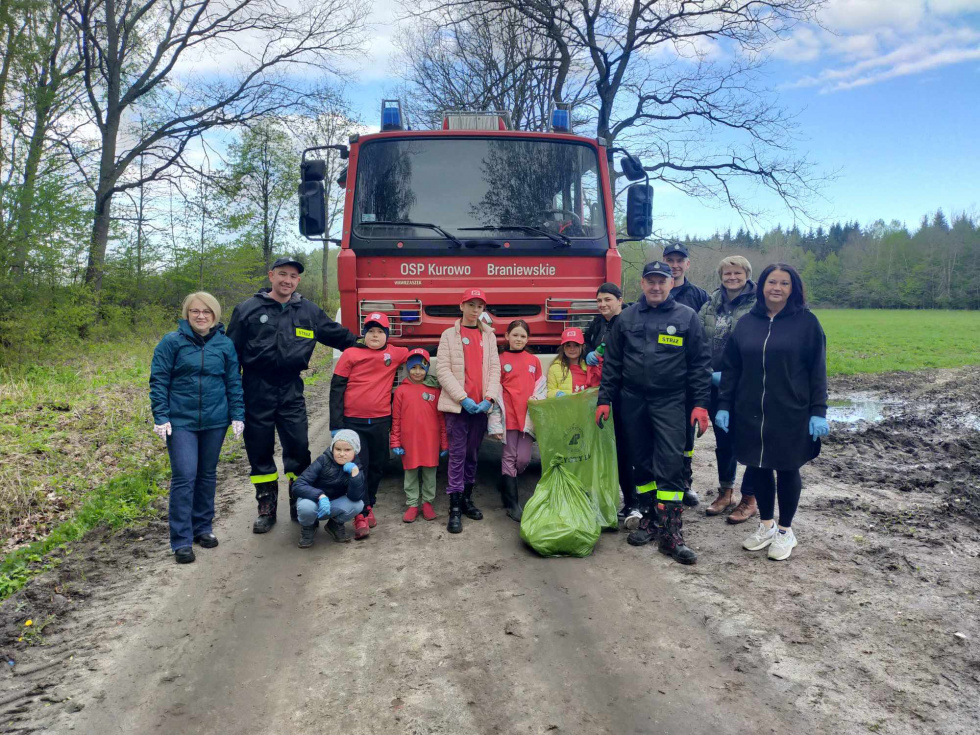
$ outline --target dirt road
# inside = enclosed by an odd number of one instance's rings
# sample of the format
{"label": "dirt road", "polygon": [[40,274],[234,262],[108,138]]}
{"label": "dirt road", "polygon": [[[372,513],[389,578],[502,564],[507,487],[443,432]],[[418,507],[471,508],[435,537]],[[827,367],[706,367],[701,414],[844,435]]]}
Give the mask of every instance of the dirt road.
{"label": "dirt road", "polygon": [[[445,533],[445,498],[438,498],[439,521],[402,524],[400,477],[394,474],[382,486],[378,525],[368,540],[339,546],[321,532],[312,551],[297,549],[298,527],[282,520],[266,537],[250,533],[254,509],[242,464],[221,468],[217,549],[199,551],[197,564],[177,567],[167,553],[165,524],[79,545],[68,559],[0,607],[2,650],[12,661],[0,683],[0,732],[155,733],[540,733],[861,733],[975,733],[980,731],[980,625],[977,600],[980,575],[980,434],[968,422],[978,411],[978,369],[836,382],[834,392],[869,391],[896,398],[881,423],[838,426],[822,457],[805,470],[803,503],[795,528],[802,544],[788,563],[773,563],[739,549],[750,528],[686,513],[686,536],[701,556],[697,567],[681,567],[650,548],[629,548],[623,534],[605,533],[591,558],[542,560],[524,548],[492,489],[499,453],[484,452],[477,498],[487,519],[466,522],[460,537]],[[702,438],[695,472],[697,488],[713,487],[713,439]],[[321,449],[326,435],[324,385],[310,395],[315,450]],[[40,647],[15,642],[28,616],[49,622]],[[535,471],[522,481],[522,498],[532,491]]]}

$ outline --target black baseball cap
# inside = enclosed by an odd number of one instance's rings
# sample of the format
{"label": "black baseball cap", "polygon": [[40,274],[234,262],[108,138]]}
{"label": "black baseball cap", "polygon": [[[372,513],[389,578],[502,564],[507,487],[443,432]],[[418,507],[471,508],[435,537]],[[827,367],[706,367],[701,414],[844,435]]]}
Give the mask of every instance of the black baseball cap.
{"label": "black baseball cap", "polygon": [[667,255],[674,254],[680,254],[686,257],[690,257],[687,249],[681,242],[676,242],[668,245],[664,248],[663,256],[665,259]]}
{"label": "black baseball cap", "polygon": [[286,266],[295,266],[301,275],[305,269],[304,265],[300,262],[290,257],[280,257],[273,262],[269,270],[273,270],[279,267]]}
{"label": "black baseball cap", "polygon": [[672,278],[673,276],[670,266],[660,261],[656,261],[645,264],[642,273],[642,277],[645,278],[652,275],[664,276],[666,278]]}

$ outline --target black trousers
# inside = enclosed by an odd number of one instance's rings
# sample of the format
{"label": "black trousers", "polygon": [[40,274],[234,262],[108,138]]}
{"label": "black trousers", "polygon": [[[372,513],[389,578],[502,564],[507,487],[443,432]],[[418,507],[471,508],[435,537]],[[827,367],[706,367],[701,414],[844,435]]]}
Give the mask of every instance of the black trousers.
{"label": "black trousers", "polygon": [[633,468],[633,478],[638,494],[642,495],[655,489],[657,500],[668,502],[681,502],[684,488],[683,469],[685,438],[685,419],[686,399],[685,394],[641,396],[624,391],[621,399],[624,424],[629,427],[628,436]]}
{"label": "black trousers", "polygon": [[637,504],[637,494],[633,476],[633,466],[630,451],[626,425],[623,418],[621,401],[617,400],[612,404],[612,414],[616,443],[617,461],[620,486],[622,490],[624,499],[624,508],[635,508]]}
{"label": "black trousers", "polygon": [[[735,421],[729,420],[729,431],[726,432],[714,425],[714,417],[718,410],[718,388],[712,385],[709,406],[709,417],[711,421],[716,444],[715,452],[717,464],[717,470],[720,488],[734,488],[737,471],[737,460],[735,454],[734,438],[733,433]],[[750,484],[743,481],[741,493],[744,496],[749,496],[754,494]]]}
{"label": "black trousers", "polygon": [[308,425],[303,382],[299,375],[284,379],[271,377],[246,371],[243,375],[243,387],[245,410],[244,444],[251,467],[251,482],[256,485],[257,499],[267,494],[278,480],[278,471],[274,457],[276,431],[281,444],[284,471],[290,479],[295,478],[311,464],[308,435]]}
{"label": "black trousers", "polygon": [[745,486],[753,488],[756,495],[761,521],[773,520],[776,502],[778,497],[779,515],[779,525],[790,527],[798,507],[802,487],[800,470],[775,470],[764,468],[746,467],[743,479],[743,495]]}
{"label": "black trousers", "polygon": [[693,480],[693,463],[695,436],[696,429],[690,422],[690,417],[693,407],[685,406],[685,412],[684,417],[686,430],[685,437],[685,441],[683,453],[683,474],[684,488],[687,490],[691,489]]}
{"label": "black trousers", "polygon": [[365,506],[372,507],[376,504],[378,489],[383,475],[385,464],[389,457],[391,420],[390,416],[372,419],[354,418],[345,416],[343,420],[345,428],[353,430],[358,434],[361,444],[360,458],[366,473],[366,489]]}

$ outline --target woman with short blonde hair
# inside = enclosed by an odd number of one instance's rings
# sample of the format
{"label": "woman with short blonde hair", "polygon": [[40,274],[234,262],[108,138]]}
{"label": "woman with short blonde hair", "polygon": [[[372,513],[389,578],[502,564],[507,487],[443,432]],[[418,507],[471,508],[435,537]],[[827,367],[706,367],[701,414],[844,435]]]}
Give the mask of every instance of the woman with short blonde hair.
{"label": "woman with short blonde hair", "polygon": [[744,257],[737,255],[724,257],[720,262],[717,270],[719,279],[723,279],[723,272],[726,266],[732,266],[744,269],[746,280],[750,280],[752,276],[752,267],[750,262]]}
{"label": "woman with short blonde hair", "polygon": [[166,442],[172,470],[169,505],[170,542],[177,563],[187,563],[195,561],[192,543],[211,549],[219,544],[212,531],[217,462],[228,427],[232,426],[236,439],[244,429],[244,402],[237,353],[220,322],[221,308],[216,298],[207,292],[194,292],[183,300],[178,329],[165,335],[155,349],[151,365],[150,394],[155,432]]}

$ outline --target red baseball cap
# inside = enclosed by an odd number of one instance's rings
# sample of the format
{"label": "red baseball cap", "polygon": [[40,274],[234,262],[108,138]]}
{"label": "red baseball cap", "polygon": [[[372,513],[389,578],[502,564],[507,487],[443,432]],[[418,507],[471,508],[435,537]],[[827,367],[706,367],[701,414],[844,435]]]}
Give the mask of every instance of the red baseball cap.
{"label": "red baseball cap", "polygon": [[422,348],[415,348],[409,352],[406,361],[413,356],[420,356],[426,363],[430,363],[431,361],[430,355],[428,351]]}
{"label": "red baseball cap", "polygon": [[481,299],[485,304],[489,302],[486,295],[482,289],[473,287],[475,288],[469,288],[465,290],[460,301],[461,304],[472,299]]}
{"label": "red baseball cap", "polygon": [[561,345],[569,342],[584,345],[584,337],[582,331],[577,328],[569,328],[563,331],[561,341]]}
{"label": "red baseball cap", "polygon": [[370,312],[365,318],[364,325],[366,329],[371,324],[376,324],[386,330],[390,330],[390,322],[388,316],[381,312]]}

